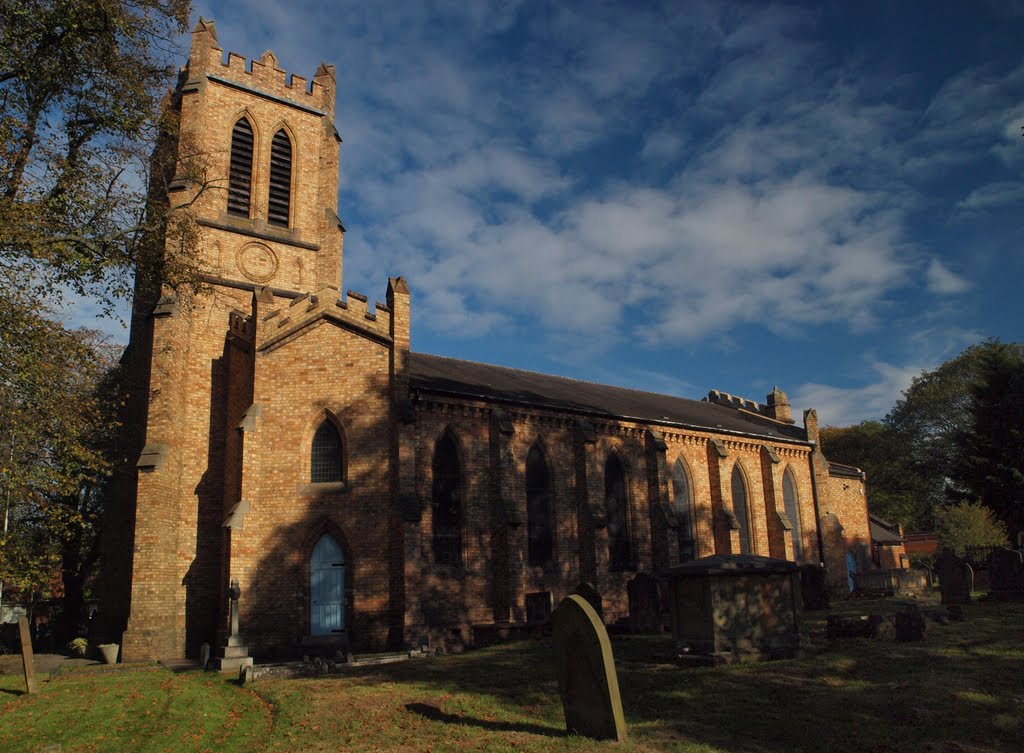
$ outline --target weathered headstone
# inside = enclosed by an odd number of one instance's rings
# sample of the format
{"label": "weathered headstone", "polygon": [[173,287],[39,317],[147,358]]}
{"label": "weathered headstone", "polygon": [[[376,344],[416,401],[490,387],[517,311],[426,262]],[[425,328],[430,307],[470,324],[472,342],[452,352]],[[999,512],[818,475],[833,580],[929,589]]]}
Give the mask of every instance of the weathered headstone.
{"label": "weathered headstone", "polygon": [[582,596],[590,605],[603,621],[603,614],[602,597],[599,591],[592,583],[584,581],[578,584],[572,593]]}
{"label": "weathered headstone", "polygon": [[252,683],[254,679],[254,666],[251,664],[246,664],[239,667],[239,685],[246,685]]}
{"label": "weathered headstone", "polygon": [[37,688],[34,670],[34,662],[31,635],[27,618],[21,615],[18,620],[19,628],[19,633],[22,651],[24,674],[26,691],[29,695],[37,692]]}
{"label": "weathered headstone", "polygon": [[800,567],[802,605],[805,610],[814,611],[827,609],[829,605],[828,592],[824,568],[816,564],[807,564]]}
{"label": "weathered headstone", "polygon": [[207,642],[201,643],[200,652],[200,657],[199,659],[200,669],[205,670],[209,664],[211,653],[211,645]]}
{"label": "weathered headstone", "polygon": [[660,632],[662,626],[661,611],[661,601],[658,589],[658,585],[654,577],[647,573],[639,573],[627,583],[630,628],[632,633],[649,633]]}
{"label": "weathered headstone", "polygon": [[607,632],[600,618],[588,601],[578,594],[571,594],[562,601],[553,616],[553,640],[559,689],[568,731],[596,739],[624,740],[627,736],[614,661]]}
{"label": "weathered headstone", "polygon": [[953,551],[946,548],[935,563],[935,570],[940,582],[941,596],[941,604],[961,604],[970,602],[974,582],[972,569],[963,559],[955,555]]}
{"label": "weathered headstone", "polygon": [[552,595],[550,591],[527,593],[525,598],[526,614],[526,619],[528,623],[538,625],[546,625],[550,623],[552,617],[553,607],[553,603]]}
{"label": "weathered headstone", "polygon": [[989,575],[991,592],[994,597],[1000,600],[1024,600],[1024,557],[1021,552],[1006,548],[1001,548],[993,551],[989,556],[987,563]]}
{"label": "weathered headstone", "polygon": [[897,613],[894,618],[895,636],[896,640],[902,642],[920,641],[924,639],[926,627],[925,615],[915,606]]}

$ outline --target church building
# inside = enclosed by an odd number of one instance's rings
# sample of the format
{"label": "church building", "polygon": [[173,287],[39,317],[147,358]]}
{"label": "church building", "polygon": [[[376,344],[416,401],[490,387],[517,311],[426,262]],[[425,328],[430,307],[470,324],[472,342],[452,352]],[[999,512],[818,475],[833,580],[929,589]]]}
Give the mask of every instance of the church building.
{"label": "church building", "polygon": [[819,449],[817,415],[807,409],[797,424],[785,394],[776,388],[763,404],[712,390],[703,401],[655,394],[414,352],[410,338],[416,280],[388,279],[383,303],[342,287],[344,229],[337,208],[340,137],[335,126],[335,70],[322,63],[311,80],[284,73],[271,51],[251,62],[232,52],[224,58],[213,23],[200,19],[171,105],[180,115],[179,143],[207,156],[210,185],[201,191],[183,175],[171,176],[167,198],[174,206],[191,202],[207,284],[203,293],[181,301],[168,289],[148,296],[140,286],[124,363],[136,386],[125,403],[129,466],[118,475],[107,511],[102,619],[122,642],[123,661],[196,656],[202,643],[224,644],[230,581],[239,582],[241,639],[257,657],[296,655],[312,646],[367,651],[422,645],[449,648],[471,644],[485,627],[525,625],[586,581],[600,591],[606,623],[628,615],[627,583],[642,572],[656,576],[677,563],[714,554],[746,553],[824,565],[831,587],[846,588],[849,567],[865,564],[871,543],[863,473],[828,462]]}

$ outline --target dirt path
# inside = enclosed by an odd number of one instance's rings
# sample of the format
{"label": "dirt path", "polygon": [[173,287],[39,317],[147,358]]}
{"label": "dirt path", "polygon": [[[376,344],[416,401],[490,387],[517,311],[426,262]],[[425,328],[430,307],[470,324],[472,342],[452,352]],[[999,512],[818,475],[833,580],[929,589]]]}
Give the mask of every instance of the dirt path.
{"label": "dirt path", "polygon": [[[34,668],[37,675],[45,676],[50,674],[55,669],[65,667],[75,667],[99,664],[99,660],[69,656],[61,654],[34,654]],[[21,653],[0,656],[0,675],[21,674],[23,670]]]}

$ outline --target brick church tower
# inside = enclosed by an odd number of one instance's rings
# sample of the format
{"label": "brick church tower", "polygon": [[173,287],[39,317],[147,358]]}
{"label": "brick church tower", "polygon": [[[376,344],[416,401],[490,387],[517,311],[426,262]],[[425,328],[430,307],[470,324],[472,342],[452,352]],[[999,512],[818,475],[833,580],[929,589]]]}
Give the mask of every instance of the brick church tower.
{"label": "brick church tower", "polygon": [[[274,476],[276,459],[293,460],[289,445],[300,446],[325,417],[350,434],[372,429],[372,436],[347,436],[377,447],[386,462],[391,452],[389,387],[395,341],[408,348],[407,315],[396,317],[404,332],[393,333],[389,308],[368,311],[361,295],[339,300],[343,229],[337,215],[339,136],[334,126],[335,80],[333,67],[322,63],[311,81],[281,71],[271,51],[251,63],[231,52],[224,64],[213,23],[201,19],[193,31],[190,56],[172,101],[180,110],[180,140],[206,156],[209,181],[202,191],[182,178],[171,181],[171,205],[192,202],[207,290],[186,302],[165,293],[155,307],[137,307],[132,327],[129,361],[141,378],[129,421],[138,468],[123,474],[108,516],[108,593],[100,612],[109,626],[122,627],[124,660],[195,655],[199,644],[223,633],[226,586],[233,577],[241,581],[243,605],[260,601],[264,621],[272,624],[281,610],[289,614],[299,579],[280,578],[268,572],[267,552],[252,549],[254,540],[300,552],[316,528],[329,528],[313,508],[340,503],[348,491],[346,476],[366,469],[347,467],[335,482],[299,492],[286,472]],[[291,486],[294,510],[276,509],[272,520],[255,500],[278,480]],[[387,472],[374,484],[362,484],[363,495],[386,509],[391,503]],[[378,403],[372,428],[341,414],[356,401]],[[277,409],[288,414],[275,424],[292,434],[260,437],[262,422]],[[308,410],[294,415],[278,402],[300,392]],[[387,573],[381,575],[380,612],[387,612]],[[408,299],[403,282],[389,286],[389,298]],[[327,395],[348,379],[347,398],[333,401]],[[302,570],[303,563],[277,561],[273,566]],[[329,321],[335,324],[308,338],[301,336]]]}

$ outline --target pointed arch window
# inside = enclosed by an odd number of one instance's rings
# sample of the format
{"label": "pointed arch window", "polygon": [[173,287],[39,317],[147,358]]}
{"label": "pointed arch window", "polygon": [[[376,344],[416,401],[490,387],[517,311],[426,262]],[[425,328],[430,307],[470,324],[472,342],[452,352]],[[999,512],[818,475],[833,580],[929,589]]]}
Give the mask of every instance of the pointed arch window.
{"label": "pointed arch window", "polygon": [[784,509],[791,526],[789,533],[792,539],[794,560],[799,561],[802,555],[802,541],[797,490],[794,477],[791,469],[787,468],[783,478],[783,489]]}
{"label": "pointed arch window", "polygon": [[285,130],[281,128],[272,139],[269,177],[268,222],[273,225],[288,227],[290,218],[290,205],[292,166],[292,145],[289,137]]}
{"label": "pointed arch window", "polygon": [[739,524],[740,554],[752,554],[750,534],[750,529],[748,509],[748,500],[746,484],[738,463],[733,468],[731,483],[733,511]]}
{"label": "pointed arch window", "polygon": [[689,477],[681,459],[676,462],[673,472],[673,487],[677,520],[677,526],[679,557],[679,563],[690,561],[696,557],[697,547],[695,509]]}
{"label": "pointed arch window", "polygon": [[528,561],[530,566],[550,567],[553,560],[553,532],[551,478],[548,465],[540,448],[535,444],[529,451],[526,462],[527,525],[528,533]]}
{"label": "pointed arch window", "polygon": [[343,481],[343,446],[340,432],[330,421],[324,420],[318,428],[313,438],[311,450],[311,466],[310,479],[312,483],[333,483]]}
{"label": "pointed arch window", "polygon": [[457,447],[452,437],[446,434],[439,441],[436,447],[433,462],[432,517],[433,545],[434,560],[435,564],[454,565],[462,565],[462,553],[463,481]]}
{"label": "pointed arch window", "polygon": [[229,173],[227,210],[228,214],[250,217],[254,145],[254,135],[252,127],[247,118],[242,117],[235,124],[232,132]]}
{"label": "pointed arch window", "polygon": [[613,453],[608,456],[605,467],[605,494],[607,513],[607,524],[609,547],[609,569],[615,573],[633,568],[631,545],[628,526],[628,502],[625,472],[620,459]]}

